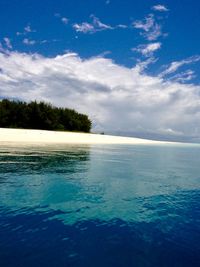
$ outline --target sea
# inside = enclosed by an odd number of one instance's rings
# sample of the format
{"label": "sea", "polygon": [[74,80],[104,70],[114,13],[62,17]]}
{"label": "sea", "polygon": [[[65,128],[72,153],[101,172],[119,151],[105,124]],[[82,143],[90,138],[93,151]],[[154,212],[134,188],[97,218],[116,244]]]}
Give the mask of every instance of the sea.
{"label": "sea", "polygon": [[200,145],[103,145],[32,145],[0,144],[0,267],[135,267],[200,267]]}

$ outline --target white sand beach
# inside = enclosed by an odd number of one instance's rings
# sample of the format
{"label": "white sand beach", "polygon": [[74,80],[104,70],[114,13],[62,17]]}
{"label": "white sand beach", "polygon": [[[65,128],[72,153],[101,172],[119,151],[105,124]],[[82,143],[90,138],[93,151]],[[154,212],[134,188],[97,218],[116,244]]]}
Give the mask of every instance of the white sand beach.
{"label": "white sand beach", "polygon": [[176,144],[173,142],[156,141],[150,140],[137,138],[106,135],[96,134],[81,133],[71,132],[66,132],[52,131],[40,130],[20,129],[0,128],[0,142],[7,143],[26,143],[33,144],[37,143],[48,144],[102,144]]}

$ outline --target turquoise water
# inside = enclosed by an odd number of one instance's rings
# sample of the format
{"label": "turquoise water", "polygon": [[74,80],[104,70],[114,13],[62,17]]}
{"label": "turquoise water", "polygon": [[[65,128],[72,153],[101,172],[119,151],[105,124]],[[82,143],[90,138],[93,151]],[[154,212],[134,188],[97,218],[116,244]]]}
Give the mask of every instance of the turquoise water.
{"label": "turquoise water", "polygon": [[200,266],[200,146],[128,146],[122,145],[102,146],[30,146],[18,147],[1,145],[0,152],[0,266],[49,266],[74,266],[83,267],[116,266],[126,267],[134,266],[171,267]]}

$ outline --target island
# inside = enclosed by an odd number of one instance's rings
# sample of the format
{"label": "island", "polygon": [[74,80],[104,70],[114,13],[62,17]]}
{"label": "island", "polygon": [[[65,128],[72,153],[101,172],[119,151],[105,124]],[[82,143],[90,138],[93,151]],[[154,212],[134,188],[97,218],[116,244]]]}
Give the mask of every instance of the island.
{"label": "island", "polygon": [[107,135],[104,135],[95,133],[91,133],[92,122],[87,115],[78,113],[78,112],[72,109],[57,107],[55,107],[50,104],[43,102],[36,103],[36,101],[28,103],[19,101],[4,99],[0,102],[0,143],[11,143],[45,144],[54,143],[63,144],[151,144],[169,144],[172,142],[157,141],[138,138]]}
{"label": "island", "polygon": [[0,127],[5,128],[31,129],[50,130],[68,131],[85,132],[90,132],[92,124],[91,120],[89,119],[87,115],[78,113],[78,112],[72,109],[59,107],[54,107],[53,105],[43,102],[39,102],[33,101],[29,103],[24,102],[20,101],[11,101],[7,99],[0,100]]}

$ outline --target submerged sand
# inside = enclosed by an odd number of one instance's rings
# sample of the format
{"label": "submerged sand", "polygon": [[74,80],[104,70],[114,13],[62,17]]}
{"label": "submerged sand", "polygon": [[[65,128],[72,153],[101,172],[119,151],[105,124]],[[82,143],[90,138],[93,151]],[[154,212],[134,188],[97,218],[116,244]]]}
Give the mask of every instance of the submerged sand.
{"label": "submerged sand", "polygon": [[137,138],[127,137],[116,136],[96,134],[81,133],[71,132],[64,132],[54,131],[40,130],[20,129],[0,128],[0,142],[6,143],[10,142],[19,143],[28,143],[35,144],[33,143],[52,144],[176,144],[173,142],[157,141]]}

